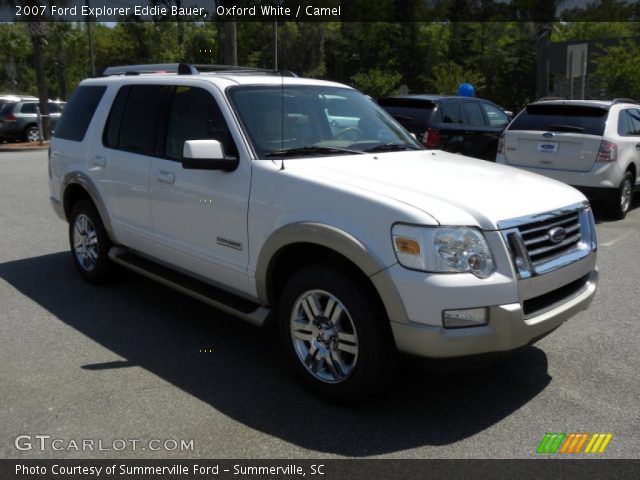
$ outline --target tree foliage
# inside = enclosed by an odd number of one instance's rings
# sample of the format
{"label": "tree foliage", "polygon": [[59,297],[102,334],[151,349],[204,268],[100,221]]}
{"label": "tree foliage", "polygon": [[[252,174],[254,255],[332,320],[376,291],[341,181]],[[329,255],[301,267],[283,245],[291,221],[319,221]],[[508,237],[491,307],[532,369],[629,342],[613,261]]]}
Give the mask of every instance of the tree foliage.
{"label": "tree foliage", "polygon": [[[452,0],[438,4],[442,15],[461,18],[455,22],[412,22],[403,20],[423,13],[428,2],[418,1],[382,0],[374,4],[361,0],[362,8],[385,9],[397,16],[397,22],[298,22],[278,23],[278,68],[294,71],[299,75],[333,80],[354,85],[374,97],[395,93],[400,85],[407,85],[411,93],[455,93],[460,82],[472,82],[478,95],[515,111],[535,97],[539,25],[525,15],[536,2],[532,0],[514,0],[513,5],[522,10],[522,22],[490,22],[491,10],[481,10],[482,5],[494,5],[490,0]],[[112,25],[93,23],[93,37],[96,69],[98,73],[108,66],[138,63],[163,63],[183,61],[198,63],[220,63],[222,22],[178,22],[161,19],[144,23],[133,17]],[[42,40],[45,83],[50,98],[66,98],[80,81],[90,75],[87,24],[56,22],[47,24],[46,37],[35,37],[24,22],[0,25],[0,56],[5,67],[0,69],[0,91],[36,94],[34,38]],[[263,68],[274,68],[274,22],[238,22],[236,28],[238,64]],[[639,23],[621,22],[558,22],[551,24],[551,39],[558,41],[598,39],[639,34]],[[638,76],[619,74],[618,62],[600,59],[598,77],[603,77],[603,87],[613,95],[634,96],[635,86],[624,79]],[[620,65],[633,69],[631,56],[613,48],[608,56],[621,56]],[[477,15],[478,21],[468,22],[467,17]],[[154,0],[160,3],[175,2],[180,0]]]}
{"label": "tree foliage", "polygon": [[378,98],[396,93],[401,77],[399,73],[385,71],[375,68],[365,72],[357,73],[352,79],[354,86],[366,94],[374,98]]}
{"label": "tree foliage", "polygon": [[605,53],[597,57],[595,60],[596,67],[595,72],[595,77],[599,82],[600,86],[608,97],[614,98],[619,97],[636,98],[640,98],[640,84],[638,80],[640,77],[640,47],[632,40],[627,39],[622,41],[617,45],[605,49]]}

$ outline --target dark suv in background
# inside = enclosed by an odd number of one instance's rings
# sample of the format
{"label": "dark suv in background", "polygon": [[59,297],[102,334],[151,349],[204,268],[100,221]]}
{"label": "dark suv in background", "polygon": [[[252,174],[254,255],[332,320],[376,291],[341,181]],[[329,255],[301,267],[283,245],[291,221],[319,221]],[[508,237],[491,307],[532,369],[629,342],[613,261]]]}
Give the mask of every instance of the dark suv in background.
{"label": "dark suv in background", "polygon": [[[39,140],[36,109],[39,103],[37,99],[14,98],[10,99],[0,104],[0,140],[21,140],[31,142],[35,142]],[[53,130],[64,108],[65,103],[60,101],[50,101],[48,103],[50,118],[50,129]]]}
{"label": "dark suv in background", "polygon": [[428,95],[419,94],[380,98],[378,103],[382,107],[428,148],[439,149],[482,159],[494,161],[501,133],[509,123],[510,119],[502,109],[490,101],[471,97]]}

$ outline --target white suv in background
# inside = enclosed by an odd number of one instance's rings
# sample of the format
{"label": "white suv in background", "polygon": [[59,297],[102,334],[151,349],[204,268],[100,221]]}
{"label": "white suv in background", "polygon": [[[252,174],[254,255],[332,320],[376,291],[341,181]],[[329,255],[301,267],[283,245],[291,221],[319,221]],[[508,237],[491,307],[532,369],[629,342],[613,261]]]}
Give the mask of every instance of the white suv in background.
{"label": "white suv in background", "polygon": [[633,194],[640,186],[640,106],[630,99],[617,99],[612,101],[578,100],[557,100],[541,101],[530,104],[513,120],[504,133],[498,147],[497,163],[510,165],[550,177],[576,187],[591,199],[605,201],[609,211],[614,218],[623,219],[630,208]]}
{"label": "white suv in background", "polygon": [[[591,211],[583,194],[557,181],[488,162],[424,148],[388,114],[363,94],[345,85],[263,71],[240,69],[202,73],[189,64],[113,67],[103,77],[84,80],[71,97],[52,139],[49,170],[52,205],[60,217],[68,222],[72,258],[81,275],[90,282],[104,282],[117,263],[256,325],[276,320],[284,348],[294,368],[313,390],[333,400],[347,401],[368,396],[391,377],[397,352],[443,358],[509,351],[533,343],[591,304],[597,283],[595,228]],[[340,127],[330,110],[339,101],[341,118],[352,119]]]}

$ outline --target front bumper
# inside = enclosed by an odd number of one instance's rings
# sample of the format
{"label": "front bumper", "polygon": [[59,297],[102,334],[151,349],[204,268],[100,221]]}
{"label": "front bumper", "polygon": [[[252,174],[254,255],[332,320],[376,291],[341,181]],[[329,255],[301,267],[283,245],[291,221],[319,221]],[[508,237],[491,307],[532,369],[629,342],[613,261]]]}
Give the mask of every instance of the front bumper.
{"label": "front bumper", "polygon": [[526,317],[521,303],[512,303],[489,307],[489,321],[486,326],[467,328],[451,329],[423,324],[391,322],[392,331],[398,348],[401,352],[425,357],[438,358],[460,357],[479,354],[513,350],[533,343],[554,330],[571,317],[588,307],[594,298],[598,279],[598,272],[596,268],[585,278],[584,286],[567,299],[550,309],[544,311],[537,316]]}

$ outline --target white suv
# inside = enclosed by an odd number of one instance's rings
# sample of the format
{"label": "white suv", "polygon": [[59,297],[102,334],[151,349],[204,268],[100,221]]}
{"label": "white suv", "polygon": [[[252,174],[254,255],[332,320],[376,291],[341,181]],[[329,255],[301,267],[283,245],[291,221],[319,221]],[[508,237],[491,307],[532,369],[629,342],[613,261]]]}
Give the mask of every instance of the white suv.
{"label": "white suv", "polygon": [[630,208],[633,194],[640,186],[640,105],[628,99],[617,99],[612,101],[559,100],[541,101],[530,104],[515,118],[505,131],[498,147],[497,162],[518,167],[556,179],[576,187],[592,199],[605,201],[614,217],[620,219],[625,217]]}
{"label": "white suv", "polygon": [[[389,380],[398,351],[427,357],[457,357],[508,351],[533,343],[591,304],[597,284],[595,228],[591,211],[582,193],[557,181],[506,167],[439,151],[427,150],[370,99],[346,85],[245,69],[200,73],[191,65],[111,67],[102,78],[84,80],[72,96],[52,139],[49,168],[52,206],[68,222],[72,257],[81,275],[90,282],[104,282],[118,263],[254,324],[276,321],[290,362],[312,390],[334,400],[349,401],[366,396]],[[343,126],[336,115],[351,122]]]}

